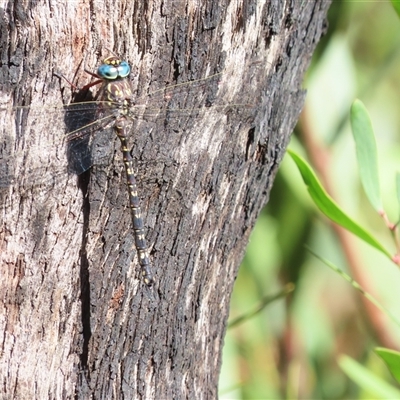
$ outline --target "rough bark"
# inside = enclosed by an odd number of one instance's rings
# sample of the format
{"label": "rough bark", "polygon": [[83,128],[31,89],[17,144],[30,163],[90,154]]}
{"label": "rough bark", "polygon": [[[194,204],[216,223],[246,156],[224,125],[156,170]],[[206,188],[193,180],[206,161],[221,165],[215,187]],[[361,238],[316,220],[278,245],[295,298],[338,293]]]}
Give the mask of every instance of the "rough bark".
{"label": "rough bark", "polygon": [[[218,1],[189,2],[181,1],[99,1],[80,0],[64,2],[5,2],[1,11],[1,47],[0,228],[2,368],[1,398],[43,398],[115,399],[124,398],[216,398],[222,348],[231,292],[250,232],[261,209],[267,201],[273,180],[305,98],[300,85],[313,50],[322,34],[329,1],[324,0]],[[218,83],[185,85],[163,99],[187,110],[200,107],[205,97],[208,105],[196,113],[182,112],[178,122],[174,117],[133,123],[132,152],[138,163],[139,186],[156,282],[149,290],[140,279],[133,239],[124,173],[117,139],[111,139],[110,163],[96,166],[79,177],[66,172],[69,160],[59,138],[66,131],[65,121],[53,119],[53,108],[68,97],[69,87],[51,74],[58,70],[82,86],[87,80],[83,67],[94,70],[110,48],[133,65],[132,83],[139,96],[165,86],[201,79],[219,72]],[[30,105],[31,109],[11,110],[9,105]]]}

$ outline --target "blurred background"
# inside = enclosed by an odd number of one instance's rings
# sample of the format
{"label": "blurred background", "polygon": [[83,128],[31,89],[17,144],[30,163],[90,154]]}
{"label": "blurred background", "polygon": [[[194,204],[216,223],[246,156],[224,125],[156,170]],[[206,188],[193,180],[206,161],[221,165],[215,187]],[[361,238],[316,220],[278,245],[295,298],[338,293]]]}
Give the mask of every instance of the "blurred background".
{"label": "blurred background", "polygon": [[[316,209],[290,156],[286,155],[275,181],[270,200],[258,219],[236,282],[231,302],[230,322],[243,315],[247,315],[283,291],[291,293],[274,300],[250,318],[228,328],[225,341],[219,388],[221,399],[372,399],[371,394],[362,389],[347,376],[338,363],[341,354],[350,356],[389,383],[398,387],[383,362],[372,350],[379,345],[400,351],[400,328],[370,303],[342,277],[313,256],[305,249],[306,245],[348,273],[391,312],[400,321],[400,270],[380,253],[353,236],[336,231],[325,217]],[[362,100],[370,113],[377,141],[381,189],[385,210],[391,222],[398,222],[399,214],[394,174],[400,171],[400,21],[390,1],[333,0],[330,10],[328,31],[316,51],[304,83],[307,94],[305,107],[289,147],[303,155],[311,164],[330,194],[348,214],[376,237],[394,254],[396,250],[392,237],[385,224],[369,204],[362,189],[357,168],[355,149],[349,122],[349,112],[352,102],[357,98]]]}

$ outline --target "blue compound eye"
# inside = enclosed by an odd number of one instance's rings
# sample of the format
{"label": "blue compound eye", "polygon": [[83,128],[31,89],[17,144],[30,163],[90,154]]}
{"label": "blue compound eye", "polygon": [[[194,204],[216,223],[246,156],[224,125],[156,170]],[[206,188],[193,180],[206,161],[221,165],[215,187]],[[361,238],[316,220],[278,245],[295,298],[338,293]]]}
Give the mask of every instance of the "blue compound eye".
{"label": "blue compound eye", "polygon": [[98,69],[97,74],[102,78],[111,80],[116,79],[119,75],[119,71],[118,71],[120,67],[116,68],[117,67],[107,64],[102,64]]}
{"label": "blue compound eye", "polygon": [[119,77],[124,78],[129,75],[130,71],[130,67],[128,63],[126,61],[122,61],[118,67],[118,69]]}

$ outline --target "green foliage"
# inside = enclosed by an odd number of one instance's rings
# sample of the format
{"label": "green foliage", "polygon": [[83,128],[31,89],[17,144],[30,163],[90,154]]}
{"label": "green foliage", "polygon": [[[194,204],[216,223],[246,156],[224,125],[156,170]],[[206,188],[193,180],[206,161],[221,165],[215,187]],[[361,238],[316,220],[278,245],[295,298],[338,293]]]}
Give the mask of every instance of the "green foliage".
{"label": "green foliage", "polygon": [[351,358],[343,355],[338,360],[340,366],[352,380],[353,380],[362,388],[367,392],[370,399],[400,399],[400,390],[389,384],[374,374],[369,370]]}
{"label": "green foliage", "polygon": [[400,327],[400,322],[384,307],[370,294],[363,289],[357,282],[342,270],[325,258],[320,256],[307,246],[306,247],[309,252],[322,262],[344,278],[347,281],[381,311],[392,319],[392,321]]}
{"label": "green foliage", "polygon": [[399,383],[400,381],[400,353],[394,350],[387,349],[383,348],[375,348],[375,352],[381,357],[394,377]]}
{"label": "green foliage", "polygon": [[[389,2],[363,2],[333,1],[329,15],[329,29],[316,52],[304,85],[307,90],[305,110],[306,127],[298,126],[290,145],[308,183],[306,187],[291,156],[285,157],[280,167],[268,205],[261,214],[253,233],[232,295],[230,323],[236,319],[236,325],[227,331],[220,382],[220,399],[343,399],[400,398],[392,375],[396,377],[398,361],[396,352],[381,347],[376,350],[379,357],[371,350],[377,346],[393,347],[380,341],[379,332],[400,348],[400,329],[392,320],[400,320],[398,297],[400,278],[398,269],[389,258],[394,243],[398,254],[400,247],[395,224],[389,223],[389,215],[399,219],[400,191],[400,173],[393,179],[394,171],[398,170],[400,149],[400,117],[398,111],[400,100],[400,25],[398,16]],[[310,154],[310,140],[300,142],[303,137],[310,134],[323,149],[319,162],[328,167],[328,178],[335,201],[327,195],[313,172],[298,154]],[[354,239],[346,249],[316,207],[315,202],[327,216],[349,228],[363,240],[347,235]],[[381,319],[371,320],[366,309],[362,309],[360,292],[378,307]],[[283,298],[270,302],[276,294],[284,293],[288,285],[295,285],[295,291]],[[349,250],[361,266],[355,275],[347,256]],[[370,293],[364,291],[371,282],[374,290]],[[338,272],[334,274],[320,260]],[[377,134],[375,143],[371,120]],[[315,257],[305,246],[314,249]],[[399,8],[394,0],[392,6]]]}
{"label": "green foliage", "polygon": [[310,194],[316,206],[330,219],[356,235],[357,236],[386,255],[391,258],[390,253],[370,234],[363,228],[349,217],[333,200],[326,192],[323,188],[309,164],[293,151],[288,150],[288,152],[295,162],[300,172]]}
{"label": "green foliage", "polygon": [[[381,205],[378,173],[377,152],[375,138],[369,114],[361,101],[356,100],[351,107],[351,122],[353,134],[356,144],[358,165],[364,189],[368,198],[375,209],[381,216],[386,216]],[[309,164],[293,151],[287,150],[295,162],[307,187],[309,193],[315,204],[329,219],[343,227],[385,254],[390,257],[390,255],[379,242],[344,213],[323,188]],[[400,392],[351,358],[343,356],[339,359],[339,363],[346,374],[375,398],[400,398]],[[309,249],[311,253],[349,282],[377,307],[398,325],[400,325],[392,315],[372,296],[347,274],[335,265]],[[400,353],[384,348],[377,348],[376,352],[384,360],[392,374],[398,379],[400,378]],[[388,227],[392,230],[397,227],[387,221]],[[394,255],[393,260],[398,263],[398,257]],[[397,173],[397,193],[399,192],[398,177]]]}
{"label": "green foliage", "polygon": [[395,10],[398,16],[400,17],[400,1],[398,0],[391,0],[393,7]]}
{"label": "green foliage", "polygon": [[351,108],[351,117],[350,117],[353,135],[356,145],[356,151],[361,181],[365,192],[370,202],[376,211],[381,212],[383,208],[381,199],[380,190],[378,171],[377,150],[376,146],[375,137],[371,121],[368,113],[363,103],[359,100],[355,100]]}

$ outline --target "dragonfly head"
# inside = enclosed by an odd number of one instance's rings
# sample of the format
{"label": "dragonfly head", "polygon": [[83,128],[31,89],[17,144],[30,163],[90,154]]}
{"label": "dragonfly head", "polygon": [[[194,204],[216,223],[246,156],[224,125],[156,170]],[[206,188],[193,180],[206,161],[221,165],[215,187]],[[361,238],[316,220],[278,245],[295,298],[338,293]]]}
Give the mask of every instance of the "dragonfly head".
{"label": "dragonfly head", "polygon": [[97,74],[100,78],[108,80],[115,80],[119,78],[123,78],[127,77],[130,73],[130,68],[129,64],[125,61],[123,61],[117,57],[111,56],[104,60],[102,65],[100,65],[97,71]]}

